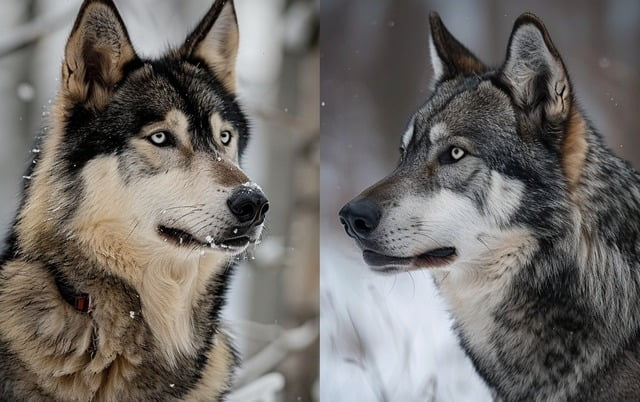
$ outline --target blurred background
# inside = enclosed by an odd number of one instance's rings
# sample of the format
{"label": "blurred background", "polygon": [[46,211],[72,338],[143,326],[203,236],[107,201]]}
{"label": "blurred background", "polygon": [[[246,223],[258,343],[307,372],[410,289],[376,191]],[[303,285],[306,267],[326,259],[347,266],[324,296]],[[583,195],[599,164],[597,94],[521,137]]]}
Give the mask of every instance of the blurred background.
{"label": "blurred background", "polygon": [[[224,317],[232,331],[243,356],[244,363],[238,374],[236,389],[229,398],[233,401],[317,401],[318,365],[318,277],[319,95],[318,0],[235,0],[241,38],[238,60],[238,95],[252,123],[252,138],[243,164],[250,177],[262,186],[271,202],[267,232],[262,244],[249,252],[246,260],[237,269]],[[77,0],[3,0],[0,7],[0,231],[4,233],[12,221],[19,198],[22,176],[28,162],[33,139],[41,127],[58,85],[65,42],[81,2]],[[115,0],[137,51],[142,56],[152,57],[172,46],[179,45],[212,4],[214,0]]]}
{"label": "blurred background", "polygon": [[640,2],[633,0],[609,1],[544,1],[408,0],[402,1],[322,0],[321,7],[321,272],[321,399],[328,401],[486,401],[492,398],[462,351],[450,329],[451,322],[427,272],[415,272],[392,276],[373,275],[362,262],[360,252],[338,223],[337,212],[343,204],[391,171],[397,162],[400,139],[410,116],[427,98],[431,70],[428,52],[428,12],[437,11],[448,28],[457,38],[485,62],[496,66],[502,64],[513,22],[522,12],[531,11],[543,19],[569,71],[578,99],[611,148],[640,169],[640,140],[638,119],[640,108]]}

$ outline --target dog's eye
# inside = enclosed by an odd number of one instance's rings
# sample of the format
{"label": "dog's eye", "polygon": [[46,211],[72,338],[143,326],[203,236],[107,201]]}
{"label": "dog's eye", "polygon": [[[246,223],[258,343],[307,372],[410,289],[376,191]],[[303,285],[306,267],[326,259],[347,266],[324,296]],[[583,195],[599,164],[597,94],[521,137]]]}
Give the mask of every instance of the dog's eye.
{"label": "dog's eye", "polygon": [[446,151],[442,153],[438,159],[439,159],[440,164],[451,164],[456,162],[462,159],[466,154],[465,150],[456,146],[452,146]]}
{"label": "dog's eye", "polygon": [[154,145],[160,147],[164,147],[172,145],[173,141],[172,140],[171,134],[165,131],[158,131],[147,137],[150,142]]}
{"label": "dog's eye", "polygon": [[227,146],[231,142],[232,136],[231,132],[227,130],[220,132],[220,140],[223,145]]}

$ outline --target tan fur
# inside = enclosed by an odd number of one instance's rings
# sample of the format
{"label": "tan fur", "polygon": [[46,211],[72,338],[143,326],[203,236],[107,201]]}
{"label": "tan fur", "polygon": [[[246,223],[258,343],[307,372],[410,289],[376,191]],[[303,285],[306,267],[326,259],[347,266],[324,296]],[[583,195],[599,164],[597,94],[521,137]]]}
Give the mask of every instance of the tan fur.
{"label": "tan fur", "polygon": [[[109,334],[99,333],[100,343],[92,360],[90,351],[95,323],[101,317],[96,317],[94,322],[88,315],[79,314],[59,296],[58,290],[46,269],[40,266],[21,263],[11,263],[3,268],[3,289],[6,296],[0,299],[0,319],[3,323],[3,340],[9,342],[14,352],[37,377],[40,385],[46,392],[59,395],[66,400],[83,401],[92,400],[100,388],[107,386],[106,391],[110,392],[124,381],[129,371],[140,362],[135,351],[142,346],[139,339],[131,339],[132,343],[128,348],[121,348],[128,343],[114,342],[123,340],[117,336],[125,331],[128,323],[125,316],[112,323]],[[112,364],[117,361],[118,373],[112,373]],[[25,343],[25,334],[34,334],[28,338]]]}
{"label": "tan fur", "polygon": [[[67,401],[118,401],[112,397],[125,388],[134,377],[135,371],[142,369],[139,353],[146,340],[130,329],[137,322],[125,311],[116,316],[104,314],[97,311],[94,317],[78,313],[60,297],[57,288],[44,267],[12,262],[3,268],[2,277],[4,281],[2,288],[7,296],[0,299],[0,319],[3,323],[2,340],[9,342],[13,350],[29,369],[37,376],[39,385],[45,392],[58,395]],[[191,401],[213,400],[222,392],[227,391],[230,373],[229,368],[234,363],[227,335],[221,332],[215,337],[215,347],[211,349],[203,380],[184,400]],[[94,328],[99,342],[92,358],[91,353]],[[101,326],[106,318],[110,321],[108,334]],[[24,343],[24,334],[34,334]],[[113,299],[113,307],[121,301]]]}
{"label": "tan fur", "polygon": [[[229,155],[231,159],[237,163],[238,147],[238,133],[233,127],[223,120],[219,113],[213,113],[210,121],[214,137],[217,143],[221,145],[225,151],[225,154]],[[221,132],[226,130],[232,133],[232,139],[228,146],[222,146],[220,138]]]}
{"label": "tan fur", "polygon": [[563,144],[563,155],[562,162],[570,193],[574,193],[579,183],[586,157],[587,148],[587,144],[585,136],[586,132],[586,124],[584,119],[578,111],[573,110],[570,115],[567,129]]}
{"label": "tan fur", "polygon": [[227,391],[228,378],[231,374],[228,369],[233,363],[233,358],[229,344],[230,340],[224,332],[220,332],[216,338],[216,347],[214,347],[208,357],[210,363],[206,368],[203,374],[203,380],[186,396],[185,401],[191,401],[196,402],[217,400],[220,396],[222,392]]}
{"label": "tan fur", "polygon": [[[204,286],[215,272],[208,267],[220,267],[226,257],[212,250],[201,256],[199,250],[178,250],[164,248],[155,231],[154,205],[159,196],[176,197],[176,203],[196,204],[207,199],[215,200],[216,194],[212,186],[217,181],[226,183],[231,189],[249,180],[245,175],[238,175],[237,180],[231,183],[225,174],[236,169],[229,168],[230,163],[223,161],[215,163],[222,168],[213,175],[203,175],[194,181],[193,172],[208,172],[204,163],[194,163],[189,172],[174,171],[137,185],[135,192],[121,180],[117,173],[116,161],[112,158],[92,162],[84,171],[88,197],[81,207],[73,227],[73,232],[78,234],[78,240],[95,253],[103,264],[108,265],[139,290],[143,307],[143,312],[156,338],[163,344],[167,359],[175,363],[176,353],[192,353],[190,316],[186,314],[192,307],[194,302],[205,290]],[[183,195],[192,191],[191,186],[204,190],[202,195],[195,194],[191,200]],[[118,194],[118,198],[109,197],[104,194]]]}
{"label": "tan fur", "polygon": [[[45,241],[44,234],[56,231],[56,222],[61,220],[68,203],[65,199],[53,199],[51,195],[63,191],[62,183],[57,182],[51,174],[55,167],[55,158],[43,158],[38,161],[31,176],[31,184],[32,188],[30,196],[19,214],[19,221],[16,228],[24,249],[33,249],[39,245],[41,241]],[[59,124],[52,124],[49,130],[50,134],[43,140],[42,149],[47,149],[51,153],[58,152],[63,136]],[[65,105],[59,94],[57,101],[53,106],[51,111],[52,123],[64,121]]]}
{"label": "tan fur", "polygon": [[195,49],[194,55],[206,61],[209,66],[214,72],[226,89],[232,93],[236,90],[236,82],[235,65],[239,44],[239,34],[233,4],[230,0],[224,7],[214,25],[203,40],[199,44]]}
{"label": "tan fur", "polygon": [[[118,19],[109,6],[96,2],[88,5],[81,20],[77,22],[67,43],[65,61],[62,68],[62,91],[73,102],[82,103],[95,108],[101,108],[109,102],[113,88],[123,77],[123,67],[136,57],[135,53],[129,42],[127,34],[120,25],[114,24],[105,27],[104,21]],[[99,71],[92,71],[95,66],[89,66],[86,62],[87,58],[100,60]]]}

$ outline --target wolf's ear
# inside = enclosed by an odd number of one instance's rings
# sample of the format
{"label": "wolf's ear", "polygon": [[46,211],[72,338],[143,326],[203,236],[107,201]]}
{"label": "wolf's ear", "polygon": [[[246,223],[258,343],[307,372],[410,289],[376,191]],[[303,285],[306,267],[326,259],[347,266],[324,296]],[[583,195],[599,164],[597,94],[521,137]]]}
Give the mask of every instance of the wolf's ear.
{"label": "wolf's ear", "polygon": [[486,66],[463,45],[446,29],[439,16],[436,12],[430,12],[430,25],[431,33],[429,47],[430,45],[430,55],[434,76],[433,83],[460,75],[464,75],[481,74],[487,70]]}
{"label": "wolf's ear", "polygon": [[559,54],[554,46],[544,25],[535,15],[526,12],[516,20],[509,42],[506,60],[502,68],[502,78],[512,90],[516,103],[525,110],[529,110],[540,105],[544,107],[545,116],[552,121],[564,121],[570,112],[571,89],[567,72]]}
{"label": "wolf's ear", "polygon": [[137,58],[128,36],[125,26],[115,6],[111,0],[85,0],[76,19],[65,48],[65,57],[62,68],[62,86],[63,92],[72,102],[83,103],[92,109],[100,109],[108,103],[111,97],[114,86],[124,77],[124,66]]}
{"label": "wolf's ear", "polygon": [[204,61],[228,91],[234,93],[236,84],[236,59],[239,41],[239,33],[234,5],[232,0],[216,0],[208,12],[192,33],[188,36],[179,53],[186,58],[197,58]]}

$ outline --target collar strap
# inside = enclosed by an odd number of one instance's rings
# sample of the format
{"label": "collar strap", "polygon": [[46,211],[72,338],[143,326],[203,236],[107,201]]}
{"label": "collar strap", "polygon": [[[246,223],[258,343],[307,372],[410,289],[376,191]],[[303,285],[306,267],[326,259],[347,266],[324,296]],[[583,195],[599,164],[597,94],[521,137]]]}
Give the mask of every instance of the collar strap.
{"label": "collar strap", "polygon": [[93,300],[91,295],[87,293],[82,293],[77,291],[70,282],[56,267],[49,265],[49,270],[53,275],[56,285],[60,294],[64,300],[78,311],[82,313],[91,314],[93,307]]}
{"label": "collar strap", "polygon": [[74,296],[74,301],[73,305],[76,310],[83,313],[91,314],[93,309],[93,301],[91,295],[87,294],[79,294]]}

